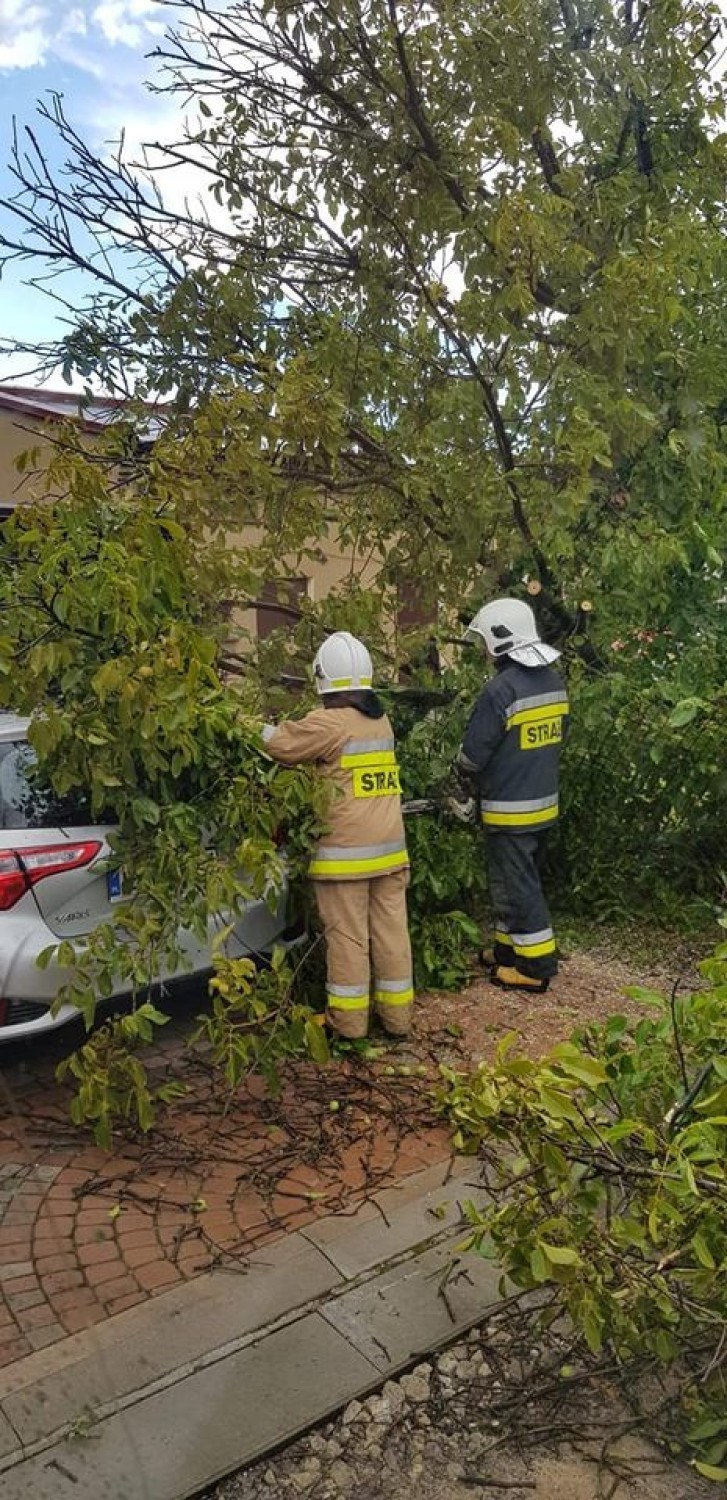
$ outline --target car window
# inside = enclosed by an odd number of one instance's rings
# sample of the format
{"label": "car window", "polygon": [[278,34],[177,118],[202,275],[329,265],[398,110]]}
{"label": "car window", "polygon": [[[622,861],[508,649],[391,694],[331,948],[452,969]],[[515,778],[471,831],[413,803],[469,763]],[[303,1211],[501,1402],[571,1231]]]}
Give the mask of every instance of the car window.
{"label": "car window", "polygon": [[75,792],[61,797],[41,781],[37,770],[35,753],[25,741],[0,744],[0,829],[13,830],[87,826],[98,820],[92,818],[88,804],[81,794]]}

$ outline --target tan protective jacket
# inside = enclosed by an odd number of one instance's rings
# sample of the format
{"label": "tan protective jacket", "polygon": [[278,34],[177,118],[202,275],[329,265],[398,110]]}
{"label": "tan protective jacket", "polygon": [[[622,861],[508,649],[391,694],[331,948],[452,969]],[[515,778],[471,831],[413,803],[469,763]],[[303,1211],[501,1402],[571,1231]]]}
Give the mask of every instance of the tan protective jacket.
{"label": "tan protective jacket", "polygon": [[373,720],[352,707],[328,708],[318,707],[300,721],[290,721],[276,727],[268,726],[264,732],[265,748],[273,758],[286,765],[316,762],[322,775],[332,782],[333,792],[327,818],[328,828],[311,860],[310,873],[315,880],[353,880],[385,875],[408,866],[400,793],[401,789],[395,755],[393,731],[387,716]]}

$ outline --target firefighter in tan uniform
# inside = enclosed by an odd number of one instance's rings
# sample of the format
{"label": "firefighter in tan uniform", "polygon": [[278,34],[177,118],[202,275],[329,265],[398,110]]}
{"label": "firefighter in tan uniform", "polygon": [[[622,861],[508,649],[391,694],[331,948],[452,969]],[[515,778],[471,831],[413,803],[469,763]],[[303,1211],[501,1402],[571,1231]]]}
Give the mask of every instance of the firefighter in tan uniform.
{"label": "firefighter in tan uniform", "polygon": [[263,736],[268,754],[287,766],[313,761],[333,786],[326,833],[313,854],[310,869],[327,946],[327,1024],[346,1038],[363,1038],[368,1032],[371,998],[371,966],[373,970],[373,1002],[377,1016],[390,1035],[404,1035],[410,1030],[414,991],[406,902],[409,868],[392,727],[372,689],[372,660],[364,644],[347,632],[336,632],[323,643],[314,660],[315,682],[323,704],[300,720],[264,727]]}

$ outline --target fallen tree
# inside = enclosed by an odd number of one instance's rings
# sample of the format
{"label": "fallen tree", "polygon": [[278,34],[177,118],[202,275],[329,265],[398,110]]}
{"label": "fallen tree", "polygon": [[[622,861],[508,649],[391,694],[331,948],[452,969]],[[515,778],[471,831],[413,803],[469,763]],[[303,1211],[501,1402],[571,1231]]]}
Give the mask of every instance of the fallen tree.
{"label": "fallen tree", "polygon": [[727,1483],[727,1419],[725,1409],[727,1330],[724,1272],[727,1239],[725,1158],[727,1115],[727,944],[702,966],[706,986],[696,994],[673,992],[669,999],[637,988],[630,993],[657,1013],[634,1022],[618,1014],[559,1045],[538,1062],[518,1055],[514,1035],[501,1042],[496,1061],[466,1075],[448,1071],[438,1101],[454,1129],[454,1146],[478,1156],[493,1203],[483,1213],[469,1205],[469,1249],[496,1259],[509,1286],[545,1294],[536,1322],[546,1343],[551,1328],[576,1330],[576,1356],[587,1368],[596,1356],[608,1364],[636,1412],[649,1412],[649,1429],[671,1448],[688,1452],[702,1475]]}

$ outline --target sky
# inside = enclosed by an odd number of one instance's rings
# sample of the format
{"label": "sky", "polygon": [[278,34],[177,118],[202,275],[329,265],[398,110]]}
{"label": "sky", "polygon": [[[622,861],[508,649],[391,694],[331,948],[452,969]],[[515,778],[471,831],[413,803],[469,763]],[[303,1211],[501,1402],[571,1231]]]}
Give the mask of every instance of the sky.
{"label": "sky", "polygon": [[[0,191],[5,196],[10,182],[8,170],[14,117],[19,127],[37,124],[37,101],[51,92],[62,93],[66,115],[90,145],[100,150],[117,139],[123,127],[132,157],[137,143],[171,134],[171,100],[151,94],[146,84],[158,69],[148,56],[164,37],[165,11],[159,0],[0,0]],[[50,339],[62,329],[53,302],[39,290],[22,284],[30,273],[27,265],[7,268],[0,282],[0,339],[14,338]],[[0,380],[20,379],[28,364],[0,353]],[[60,165],[61,157],[48,131],[44,136],[53,165]],[[80,277],[64,286],[81,297],[83,288]]]}

